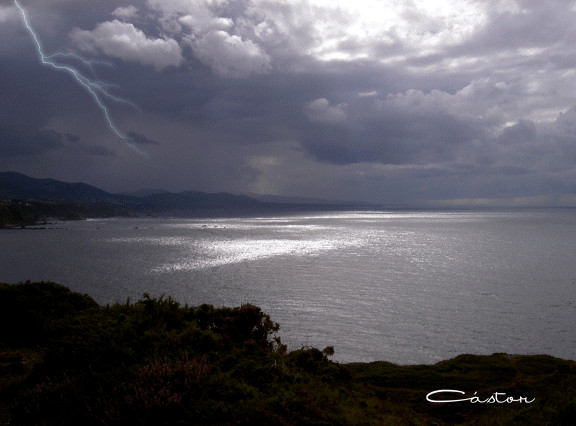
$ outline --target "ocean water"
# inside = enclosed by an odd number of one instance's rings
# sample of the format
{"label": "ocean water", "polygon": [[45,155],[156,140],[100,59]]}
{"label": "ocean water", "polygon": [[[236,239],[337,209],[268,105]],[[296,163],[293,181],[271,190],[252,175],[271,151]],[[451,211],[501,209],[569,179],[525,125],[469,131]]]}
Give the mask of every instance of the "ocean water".
{"label": "ocean water", "polygon": [[336,348],[334,359],[341,362],[384,360],[402,364],[432,363],[464,353],[487,354],[498,352],[529,354],[543,353],[576,360],[576,210],[545,210],[502,212],[329,212],[261,218],[214,219],[120,218],[57,223],[40,230],[5,230],[0,233],[0,282],[51,280],[92,296],[100,303],[135,301],[145,292],[155,296],[167,295],[183,303],[235,306],[250,302],[263,308],[280,326],[280,337],[292,349],[307,346]]}

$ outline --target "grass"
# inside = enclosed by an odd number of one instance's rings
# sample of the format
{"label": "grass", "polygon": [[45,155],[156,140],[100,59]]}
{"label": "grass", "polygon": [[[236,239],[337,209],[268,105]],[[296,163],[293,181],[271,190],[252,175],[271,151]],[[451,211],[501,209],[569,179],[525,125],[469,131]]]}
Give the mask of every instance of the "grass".
{"label": "grass", "polygon": [[[276,335],[279,326],[257,307],[249,304],[234,308],[216,308],[210,305],[182,306],[170,298],[152,298],[145,294],[139,302],[100,307],[88,296],[75,293],[55,283],[0,284],[0,423],[21,425],[78,425],[235,424],[404,424],[408,425],[457,424],[572,424],[576,414],[576,363],[545,355],[531,356],[496,354],[489,356],[464,355],[432,365],[401,366],[385,362],[339,364],[330,360],[333,349],[303,348],[289,352]],[[509,396],[535,398],[534,403],[474,404],[469,402],[431,403],[426,400],[427,393],[439,389],[457,389],[485,399],[496,392]]]}

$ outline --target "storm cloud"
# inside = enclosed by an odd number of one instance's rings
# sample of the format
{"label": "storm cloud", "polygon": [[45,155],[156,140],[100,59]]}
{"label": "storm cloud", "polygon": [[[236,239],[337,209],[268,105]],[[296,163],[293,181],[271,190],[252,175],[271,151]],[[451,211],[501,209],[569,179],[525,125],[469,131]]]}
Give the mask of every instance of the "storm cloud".
{"label": "storm cloud", "polygon": [[115,96],[132,101],[137,107],[113,103],[109,109],[118,127],[146,153],[144,158],[126,147],[109,130],[93,101],[70,77],[40,65],[32,41],[11,1],[0,4],[0,168],[45,177],[87,182],[115,192],[161,187],[176,191],[187,189],[287,195],[408,205],[435,204],[576,205],[576,7],[572,1],[539,2],[527,0],[472,1],[375,1],[342,2],[323,0],[132,0],[95,3],[84,0],[44,3],[21,0],[47,52],[81,55],[90,62],[74,63],[90,78],[101,83]]}

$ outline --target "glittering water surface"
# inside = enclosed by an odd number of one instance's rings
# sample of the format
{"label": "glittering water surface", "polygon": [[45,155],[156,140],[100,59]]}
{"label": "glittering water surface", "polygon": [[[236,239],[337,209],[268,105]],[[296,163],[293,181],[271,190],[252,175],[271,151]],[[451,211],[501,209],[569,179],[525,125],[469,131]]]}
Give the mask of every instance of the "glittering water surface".
{"label": "glittering water surface", "polygon": [[166,294],[183,303],[236,306],[248,302],[259,305],[281,325],[281,338],[293,348],[305,345],[320,347],[335,346],[335,359],[342,362],[382,360],[405,364],[431,363],[463,353],[545,353],[576,360],[576,254],[576,212],[559,210],[524,212],[342,212],[259,218],[221,219],[112,219],[59,223],[46,230],[9,230],[0,232],[0,281],[52,280],[92,296],[102,304],[138,299],[145,292],[156,295]]}

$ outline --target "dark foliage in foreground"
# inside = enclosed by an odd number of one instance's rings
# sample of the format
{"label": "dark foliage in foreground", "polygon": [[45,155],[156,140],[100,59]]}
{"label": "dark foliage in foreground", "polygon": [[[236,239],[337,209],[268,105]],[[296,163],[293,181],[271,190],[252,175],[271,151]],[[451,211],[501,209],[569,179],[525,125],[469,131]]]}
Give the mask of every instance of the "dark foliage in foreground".
{"label": "dark foliage in foreground", "polygon": [[[304,348],[289,352],[276,336],[278,325],[257,307],[249,304],[234,308],[215,308],[209,305],[194,307],[182,306],[170,298],[152,298],[146,295],[139,302],[100,307],[90,297],[72,292],[54,283],[27,283],[15,285],[0,284],[0,423],[72,425],[157,424],[442,424],[569,424],[576,416],[576,363],[545,356],[465,355],[430,366],[400,366],[383,362],[364,364],[339,364],[328,360],[334,349]],[[474,391],[487,397],[496,392],[537,399],[533,404],[433,404],[426,401],[426,393],[438,389],[461,389],[471,396]]]}

